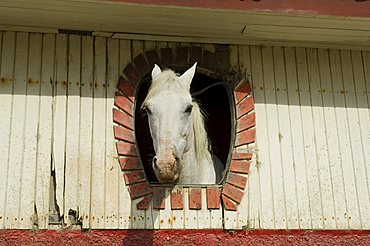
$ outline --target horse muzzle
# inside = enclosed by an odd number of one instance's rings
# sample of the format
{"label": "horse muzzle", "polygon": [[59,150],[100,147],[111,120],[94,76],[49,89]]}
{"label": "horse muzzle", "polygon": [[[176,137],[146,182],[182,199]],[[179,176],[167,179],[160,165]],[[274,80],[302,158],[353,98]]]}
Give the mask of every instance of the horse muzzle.
{"label": "horse muzzle", "polygon": [[162,158],[154,157],[153,160],[153,168],[158,179],[160,183],[168,183],[173,184],[177,183],[180,177],[180,172],[178,162],[179,164],[179,159],[175,157],[166,158]]}

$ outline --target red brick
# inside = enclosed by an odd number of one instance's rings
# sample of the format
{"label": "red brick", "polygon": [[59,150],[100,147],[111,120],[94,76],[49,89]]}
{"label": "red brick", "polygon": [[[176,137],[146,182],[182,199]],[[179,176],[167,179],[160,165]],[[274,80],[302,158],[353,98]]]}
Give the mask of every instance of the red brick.
{"label": "red brick", "polygon": [[133,170],[142,170],[143,168],[140,162],[139,158],[135,157],[121,157],[123,158],[119,158],[119,161],[121,168],[122,171]]}
{"label": "red brick", "polygon": [[198,65],[201,65],[202,63],[202,48],[197,46],[192,46],[191,49],[190,62],[190,64],[195,64],[193,63],[198,62]]}
{"label": "red brick", "polygon": [[220,188],[216,187],[207,187],[206,193],[207,195],[207,208],[210,209],[219,209],[220,207]]}
{"label": "red brick", "polygon": [[157,50],[149,50],[151,51],[147,51],[145,54],[147,58],[147,60],[149,64],[150,69],[152,69],[154,66],[154,64],[159,64],[161,63],[159,57]]}
{"label": "red brick", "polygon": [[153,208],[156,209],[165,209],[165,189],[162,187],[155,187],[153,193]]}
{"label": "red brick", "polygon": [[136,206],[138,210],[145,210],[149,208],[149,205],[151,201],[152,196],[151,194],[146,196],[138,203],[137,202],[137,206]]}
{"label": "red brick", "polygon": [[133,117],[132,117],[126,113],[116,109],[113,109],[113,121],[116,123],[126,127],[132,130],[133,130]]}
{"label": "red brick", "polygon": [[188,58],[189,48],[187,47],[177,47],[176,52],[176,64],[181,64],[183,65],[188,64]]}
{"label": "red brick", "polygon": [[250,129],[236,134],[236,137],[234,146],[237,147],[242,145],[249,144],[255,142],[256,134],[256,130],[254,129]]}
{"label": "red brick", "polygon": [[214,53],[207,51],[203,51],[203,58],[202,67],[207,69],[211,71],[215,71],[216,69],[216,57],[215,53]]}
{"label": "red brick", "polygon": [[232,172],[229,172],[226,182],[244,190],[246,186],[247,178],[243,176],[236,174]]}
{"label": "red brick", "polygon": [[200,210],[202,207],[202,197],[201,188],[190,188],[189,191],[189,209]]}
{"label": "red brick", "polygon": [[230,164],[229,171],[239,173],[247,174],[249,173],[250,163],[249,161],[243,160],[232,160]]}
{"label": "red brick", "polygon": [[247,114],[243,116],[237,120],[237,132],[241,132],[242,131],[250,128],[256,125],[255,117],[255,113],[253,112],[248,114]]}
{"label": "red brick", "polygon": [[243,81],[235,88],[234,92],[235,102],[235,104],[237,104],[244,98],[248,95],[250,94],[251,90],[250,83],[247,81]]}
{"label": "red brick", "polygon": [[140,80],[140,77],[138,73],[135,69],[133,65],[130,62],[125,68],[123,71],[123,75],[127,78],[128,82],[135,88],[136,88]]}
{"label": "red brick", "polygon": [[147,63],[145,58],[143,54],[140,54],[134,58],[133,61],[135,65],[137,71],[142,78],[150,72],[150,69],[148,63]]}
{"label": "red brick", "polygon": [[171,193],[171,209],[174,210],[179,210],[183,209],[183,197],[182,190],[180,189],[174,189]]}
{"label": "red brick", "polygon": [[244,194],[244,192],[234,186],[230,184],[226,183],[224,187],[223,186],[222,194],[228,197],[235,202],[239,204],[241,201]]}
{"label": "red brick", "polygon": [[253,97],[249,97],[245,98],[238,104],[236,108],[236,112],[237,118],[239,118],[245,114],[246,114],[254,109],[254,101]]}
{"label": "red brick", "polygon": [[137,151],[136,148],[135,144],[133,144],[125,142],[116,142],[117,151],[119,155],[129,156],[133,156],[137,157],[139,156]]}
{"label": "red brick", "polygon": [[127,113],[131,116],[133,116],[133,109],[134,105],[127,97],[120,95],[116,94],[114,102],[115,106],[116,106]]}
{"label": "red brick", "polygon": [[234,211],[238,210],[237,209],[237,205],[233,202],[227,197],[223,195],[222,194],[222,199],[224,207],[225,210]]}
{"label": "red brick", "polygon": [[162,48],[160,49],[161,59],[161,64],[162,64],[167,67],[173,65],[173,58],[172,49],[170,48]]}
{"label": "red brick", "polygon": [[123,174],[126,186],[127,185],[133,184],[141,182],[146,181],[146,179],[145,174],[143,170],[137,170],[139,171],[126,172]]}
{"label": "red brick", "polygon": [[249,159],[248,160],[252,159],[253,155],[252,153],[240,153],[234,152],[232,155],[232,159],[235,160],[245,160]]}
{"label": "red brick", "polygon": [[136,89],[131,85],[130,84],[127,80],[122,77],[124,76],[120,76],[119,81],[118,87],[122,92],[130,101],[134,102],[135,100],[135,93]]}
{"label": "red brick", "polygon": [[133,130],[120,126],[114,126],[114,133],[115,139],[120,140],[126,141],[128,142],[135,143],[135,135]]}
{"label": "red brick", "polygon": [[144,182],[142,183],[136,184],[129,186],[128,185],[128,189],[131,199],[133,200],[147,195],[152,193],[153,191],[153,190],[148,183],[149,182]]}

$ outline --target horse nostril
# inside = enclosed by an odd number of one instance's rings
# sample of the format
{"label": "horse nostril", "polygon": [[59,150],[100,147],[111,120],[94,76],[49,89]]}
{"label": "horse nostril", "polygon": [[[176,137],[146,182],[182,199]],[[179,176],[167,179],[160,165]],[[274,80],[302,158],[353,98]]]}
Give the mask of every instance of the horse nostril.
{"label": "horse nostril", "polygon": [[157,158],[155,157],[153,157],[153,162],[154,166],[157,166]]}
{"label": "horse nostril", "polygon": [[175,157],[175,164],[178,164],[179,162],[179,158]]}

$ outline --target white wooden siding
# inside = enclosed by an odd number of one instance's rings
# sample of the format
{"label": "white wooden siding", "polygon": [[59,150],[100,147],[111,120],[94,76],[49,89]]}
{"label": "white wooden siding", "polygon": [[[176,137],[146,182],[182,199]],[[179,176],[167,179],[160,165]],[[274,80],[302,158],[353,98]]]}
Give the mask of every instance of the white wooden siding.
{"label": "white wooden siding", "polygon": [[[131,59],[142,52],[158,47],[170,47],[198,45],[213,52],[214,45],[123,40],[86,36],[55,34],[36,34],[8,32],[0,32],[0,228],[49,228],[49,207],[54,199],[51,191],[51,174],[55,173],[56,203],[67,227],[75,223],[72,215],[75,211],[84,228],[222,228],[222,211],[188,210],[188,189],[183,190],[185,210],[170,210],[170,190],[166,190],[166,210],[136,211],[136,201],[132,202],[126,189],[118,163],[116,150],[114,145],[112,115],[113,100],[118,76]],[[230,229],[253,228],[276,229],[370,229],[370,203],[369,199],[370,183],[370,117],[369,113],[370,87],[370,52],[306,48],[244,46],[232,45],[230,49],[230,60],[233,67],[245,71],[253,87],[257,127],[257,143],[248,147],[254,154],[245,195],[237,212],[224,211],[224,227]],[[205,198],[205,188],[201,194]],[[202,208],[207,207],[203,200]]]}

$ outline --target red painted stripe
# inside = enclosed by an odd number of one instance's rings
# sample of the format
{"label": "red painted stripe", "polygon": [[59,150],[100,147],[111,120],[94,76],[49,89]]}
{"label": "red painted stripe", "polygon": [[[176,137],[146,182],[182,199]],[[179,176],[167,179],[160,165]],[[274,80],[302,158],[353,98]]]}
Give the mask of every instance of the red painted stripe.
{"label": "red painted stripe", "polygon": [[277,13],[307,14],[312,15],[344,16],[363,17],[370,17],[370,1],[364,0],[332,1],[334,0],[312,0],[308,1],[286,0],[247,0],[243,1],[239,0],[199,0],[195,1],[173,0],[104,0],[106,1],[126,3],[141,4],[166,6],[189,7],[195,8],[227,10],[242,11],[249,11]]}
{"label": "red painted stripe", "polygon": [[70,230],[0,230],[0,245],[87,245],[172,245],[326,245],[330,246],[337,245],[370,245],[370,230],[359,230],[248,230],[234,231],[214,230],[206,229],[204,230],[92,230],[88,231]]}

